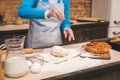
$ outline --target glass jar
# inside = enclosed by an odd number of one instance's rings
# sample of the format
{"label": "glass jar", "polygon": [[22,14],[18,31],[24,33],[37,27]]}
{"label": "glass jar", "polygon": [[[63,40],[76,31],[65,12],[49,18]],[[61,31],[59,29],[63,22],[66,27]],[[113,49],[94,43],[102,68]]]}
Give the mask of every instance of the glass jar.
{"label": "glass jar", "polygon": [[27,74],[29,70],[26,59],[24,55],[23,48],[24,41],[22,37],[21,39],[19,38],[10,38],[12,39],[7,39],[6,38],[5,43],[7,50],[6,58],[5,63],[4,70],[6,75],[10,77],[19,77],[23,76]]}

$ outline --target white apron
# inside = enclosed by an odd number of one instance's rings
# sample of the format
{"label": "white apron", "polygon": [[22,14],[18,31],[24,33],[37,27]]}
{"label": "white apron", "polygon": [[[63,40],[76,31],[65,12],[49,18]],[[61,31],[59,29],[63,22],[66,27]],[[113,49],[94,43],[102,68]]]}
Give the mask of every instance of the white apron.
{"label": "white apron", "polygon": [[[27,38],[26,47],[35,48],[40,48],[47,47],[51,46],[60,45],[62,44],[61,33],[60,31],[61,21],[59,21],[54,17],[52,17],[46,20],[44,19],[35,19],[31,20],[30,27],[29,31],[28,32]],[[53,3],[55,4],[47,2],[42,2],[42,0],[39,0],[39,2],[37,6],[38,9],[52,10],[56,8],[60,8],[64,13],[64,6],[62,0],[60,0],[60,3]]]}

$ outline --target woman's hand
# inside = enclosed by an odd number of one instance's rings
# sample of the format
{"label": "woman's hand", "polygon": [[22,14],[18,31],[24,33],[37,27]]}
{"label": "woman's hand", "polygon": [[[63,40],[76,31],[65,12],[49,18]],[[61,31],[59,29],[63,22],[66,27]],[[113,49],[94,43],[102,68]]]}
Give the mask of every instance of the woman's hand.
{"label": "woman's hand", "polygon": [[54,10],[53,15],[55,17],[60,21],[63,21],[64,19],[64,14],[62,10],[58,8]]}
{"label": "woman's hand", "polygon": [[69,41],[74,40],[75,40],[74,35],[72,29],[68,28],[66,30],[65,28],[64,35],[66,39],[67,37]]}
{"label": "woman's hand", "polygon": [[47,16],[48,16],[48,18],[52,17],[56,17],[59,21],[63,21],[64,19],[64,13],[61,9],[57,8],[54,10],[50,10]]}

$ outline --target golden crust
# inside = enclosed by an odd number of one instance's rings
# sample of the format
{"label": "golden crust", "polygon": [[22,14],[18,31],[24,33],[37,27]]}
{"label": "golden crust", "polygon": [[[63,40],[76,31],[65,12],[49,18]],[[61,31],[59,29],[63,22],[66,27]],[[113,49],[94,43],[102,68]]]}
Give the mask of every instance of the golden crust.
{"label": "golden crust", "polygon": [[85,50],[92,53],[98,54],[102,54],[109,53],[111,48],[111,47],[108,43],[102,42],[93,42],[86,44],[84,47]]}

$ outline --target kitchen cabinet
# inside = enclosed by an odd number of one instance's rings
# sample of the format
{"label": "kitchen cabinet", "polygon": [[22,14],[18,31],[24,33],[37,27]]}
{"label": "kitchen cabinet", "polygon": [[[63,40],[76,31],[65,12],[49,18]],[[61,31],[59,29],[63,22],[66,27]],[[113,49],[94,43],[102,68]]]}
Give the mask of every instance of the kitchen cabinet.
{"label": "kitchen cabinet", "polygon": [[[63,45],[70,44],[78,43],[83,42],[84,42],[96,39],[106,38],[107,36],[108,30],[108,26],[109,22],[80,22],[70,25],[73,27],[71,27],[74,33],[75,39],[74,41],[69,42],[68,39],[65,39],[63,33],[62,34],[62,41]],[[0,44],[3,44],[5,39],[10,38],[17,35],[27,35],[28,29],[22,29],[18,30],[8,30],[2,31],[4,30],[0,31]]]}
{"label": "kitchen cabinet", "polygon": [[108,32],[108,28],[109,22],[82,22],[82,24],[80,24],[81,22],[76,23],[78,24],[72,25],[73,33],[74,31],[75,41],[73,41],[69,42],[68,39],[64,39],[64,35],[62,35],[62,37],[63,45],[67,44],[71,44],[76,43],[85,42],[96,39],[107,38]]}
{"label": "kitchen cabinet", "polygon": [[114,71],[116,72],[112,72],[110,73],[104,74],[94,77],[88,80],[120,80],[120,71]]}
{"label": "kitchen cabinet", "polygon": [[13,36],[22,35],[27,35],[27,31],[29,30],[26,29],[24,30],[17,30],[5,31],[0,31],[0,44],[3,44],[5,40],[5,39],[15,37]]}
{"label": "kitchen cabinet", "polygon": [[120,33],[120,8],[119,10],[120,6],[120,0],[92,0],[92,8],[91,15],[92,17],[96,17],[103,18],[105,20],[110,22],[108,30],[108,37],[114,37],[115,36],[114,33]]}
{"label": "kitchen cabinet", "polygon": [[99,26],[86,27],[84,30],[84,41],[87,41],[95,39],[106,38],[107,37],[107,33],[108,29],[107,24],[106,26],[102,26],[98,25]]}
{"label": "kitchen cabinet", "polygon": [[70,44],[79,43],[84,41],[84,35],[83,37],[84,33],[83,29],[79,28],[74,29],[72,26],[73,30],[75,39],[76,40],[69,42],[67,37],[65,40],[63,33],[62,36],[62,41],[63,45]]}
{"label": "kitchen cabinet", "polygon": [[118,77],[117,73],[119,72],[113,72],[111,73],[100,75],[96,77],[89,79],[92,80],[120,80],[116,78]]}

